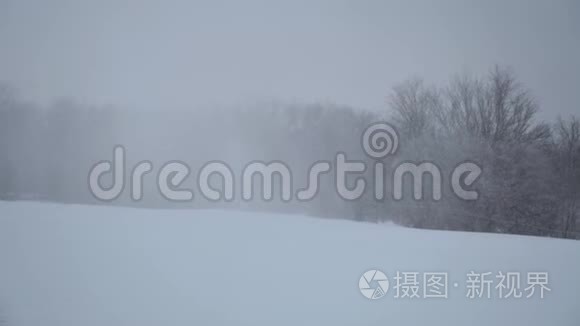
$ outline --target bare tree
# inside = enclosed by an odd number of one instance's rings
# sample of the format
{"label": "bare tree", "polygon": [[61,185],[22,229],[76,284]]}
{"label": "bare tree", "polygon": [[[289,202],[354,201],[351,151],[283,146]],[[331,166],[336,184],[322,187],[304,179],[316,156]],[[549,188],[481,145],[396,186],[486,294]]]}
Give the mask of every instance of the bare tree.
{"label": "bare tree", "polygon": [[485,80],[470,78],[465,76],[456,78],[446,90],[447,103],[446,114],[443,121],[446,128],[457,133],[468,133],[494,143],[501,142],[533,142],[547,139],[550,134],[548,124],[534,124],[534,117],[538,110],[538,106],[535,100],[528,90],[522,87],[509,69],[500,68],[496,66]]}
{"label": "bare tree", "polygon": [[579,214],[580,188],[580,121],[577,117],[572,117],[567,121],[560,118],[556,124],[555,131],[556,167],[560,177],[560,184],[562,191],[561,197],[562,215],[563,216],[562,227],[563,237],[575,237],[576,223]]}
{"label": "bare tree", "polygon": [[394,114],[393,120],[407,136],[413,137],[417,137],[421,135],[426,131],[435,127],[435,118],[441,105],[441,101],[439,93],[435,88],[426,87],[421,79],[414,79],[405,82],[394,87],[389,99],[390,105]]}

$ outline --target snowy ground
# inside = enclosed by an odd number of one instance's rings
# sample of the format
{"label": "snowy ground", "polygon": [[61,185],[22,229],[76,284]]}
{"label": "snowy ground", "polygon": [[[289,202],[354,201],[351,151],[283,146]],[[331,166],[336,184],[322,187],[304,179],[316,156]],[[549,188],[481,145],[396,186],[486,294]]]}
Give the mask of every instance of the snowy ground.
{"label": "snowy ground", "polygon": [[[285,215],[189,210],[176,211],[115,208],[16,202],[0,202],[0,319],[7,325],[55,326],[180,325],[469,325],[580,325],[580,242],[530,237],[416,230],[386,225],[377,225]],[[472,270],[481,272],[516,271],[523,273],[538,271],[549,272],[551,290],[544,299],[466,299],[466,274]],[[396,271],[449,272],[449,299],[395,299],[393,276]],[[373,268],[383,270],[391,280],[391,287],[383,299],[369,301],[359,292],[358,283],[361,273]]]}

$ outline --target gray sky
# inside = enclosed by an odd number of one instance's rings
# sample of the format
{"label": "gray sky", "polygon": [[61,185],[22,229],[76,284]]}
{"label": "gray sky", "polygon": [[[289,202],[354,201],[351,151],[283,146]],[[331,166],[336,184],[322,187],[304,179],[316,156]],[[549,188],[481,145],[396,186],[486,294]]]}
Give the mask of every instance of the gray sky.
{"label": "gray sky", "polygon": [[140,109],[183,107],[194,109],[215,104],[229,105],[268,98],[305,101],[328,101],[369,109],[385,109],[385,98],[393,84],[418,75],[433,83],[444,83],[456,72],[486,73],[494,64],[510,65],[541,102],[545,117],[552,118],[559,114],[580,113],[578,94],[580,90],[580,1],[319,1],[230,1],[150,1],[0,0],[0,79],[14,84],[27,96],[43,102],[59,96],[71,96],[85,102]]}

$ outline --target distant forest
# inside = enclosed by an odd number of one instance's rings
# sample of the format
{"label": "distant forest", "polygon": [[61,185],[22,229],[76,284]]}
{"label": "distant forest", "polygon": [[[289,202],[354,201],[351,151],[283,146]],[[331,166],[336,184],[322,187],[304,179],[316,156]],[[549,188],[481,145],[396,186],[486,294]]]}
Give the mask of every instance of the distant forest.
{"label": "distant forest", "polygon": [[[109,107],[95,107],[64,98],[44,107],[28,101],[8,84],[0,84],[0,200],[38,200],[69,203],[120,205],[155,208],[212,208],[262,210],[308,214],[321,217],[350,219],[376,223],[391,222],[409,227],[534,235],[580,239],[578,224],[580,210],[580,120],[573,116],[560,118],[555,121],[538,121],[537,112],[541,109],[531,93],[508,68],[494,67],[489,73],[479,77],[461,75],[456,77],[447,85],[431,86],[419,79],[406,80],[389,91],[385,112],[375,112],[325,103],[262,103],[230,109],[188,109],[160,108],[156,111],[140,111]],[[441,200],[414,200],[409,192],[400,202],[389,199],[378,201],[368,194],[355,201],[344,201],[334,192],[332,176],[322,177],[320,194],[313,200],[305,202],[259,201],[210,202],[198,196],[191,202],[183,203],[168,202],[156,191],[154,182],[147,183],[143,200],[134,203],[126,192],[115,202],[101,202],[91,196],[87,183],[88,170],[98,161],[111,160],[114,145],[123,145],[127,152],[127,167],[149,159],[155,166],[174,160],[186,161],[194,173],[206,162],[216,160],[227,162],[237,172],[250,161],[283,161],[291,167],[296,188],[304,186],[309,166],[319,160],[333,160],[337,152],[345,152],[349,159],[372,161],[361,149],[361,135],[367,126],[376,121],[385,121],[396,127],[400,136],[400,147],[396,155],[383,159],[387,169],[403,161],[434,161],[448,174],[458,162],[469,160],[480,165],[485,172],[474,186],[480,194],[478,201],[462,201],[446,190]],[[182,186],[195,188],[193,178]]]}

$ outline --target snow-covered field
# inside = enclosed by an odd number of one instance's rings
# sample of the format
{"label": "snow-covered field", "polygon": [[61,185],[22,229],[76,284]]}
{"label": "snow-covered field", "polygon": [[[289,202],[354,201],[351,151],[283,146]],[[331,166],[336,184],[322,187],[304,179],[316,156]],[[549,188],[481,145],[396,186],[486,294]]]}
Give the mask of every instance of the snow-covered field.
{"label": "snow-covered field", "polygon": [[[0,319],[7,325],[61,326],[172,325],[427,325],[580,325],[580,242],[532,237],[417,230],[388,225],[378,225],[286,215],[194,210],[151,210],[21,202],[0,202]],[[516,271],[523,273],[538,271],[549,272],[549,291],[544,298],[497,299],[466,299],[466,274],[472,270],[482,272]],[[396,271],[427,272],[447,272],[449,276],[448,299],[395,299],[394,276]],[[384,271],[390,279],[391,287],[384,298],[376,300],[367,299],[359,292],[358,281],[363,272],[374,268]]]}

